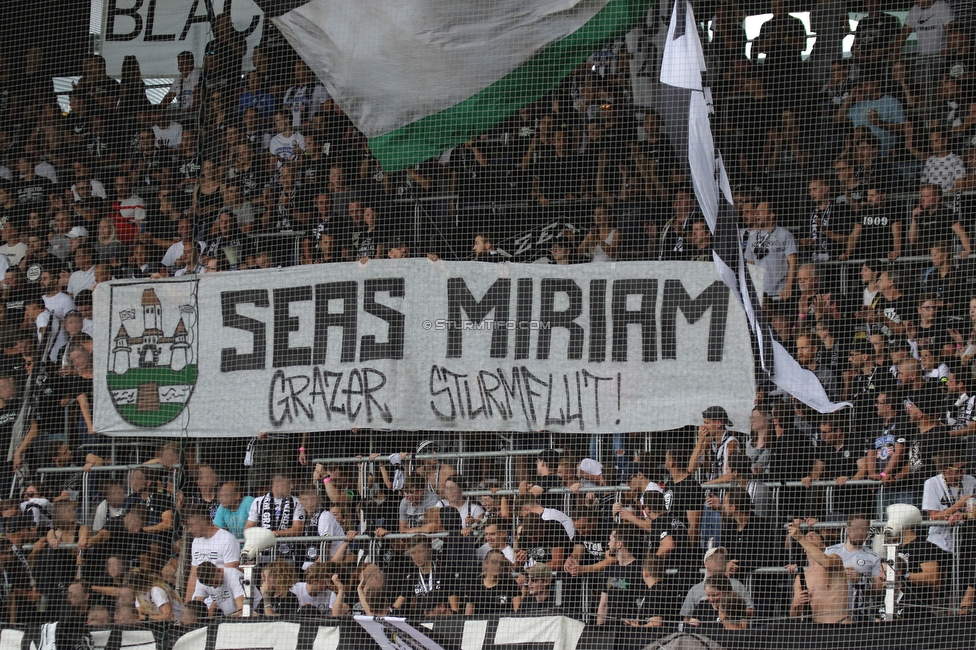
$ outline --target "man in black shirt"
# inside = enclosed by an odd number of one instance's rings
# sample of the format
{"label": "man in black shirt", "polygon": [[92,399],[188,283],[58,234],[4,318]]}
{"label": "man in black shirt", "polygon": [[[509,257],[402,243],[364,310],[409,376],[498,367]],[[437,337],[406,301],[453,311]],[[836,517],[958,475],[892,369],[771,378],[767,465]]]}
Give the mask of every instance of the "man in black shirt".
{"label": "man in black shirt", "polygon": [[144,528],[149,515],[146,507],[142,504],[135,504],[128,508],[124,515],[111,518],[99,532],[89,538],[80,548],[83,552],[89,549],[93,549],[92,557],[85,553],[85,563],[86,577],[96,576],[107,558],[114,556],[122,559],[124,567],[130,568],[142,565],[149,555],[159,553],[162,546],[157,543],[156,536],[146,532]]}
{"label": "man in black shirt", "polygon": [[26,514],[19,514],[4,520],[6,538],[10,543],[11,556],[4,565],[6,579],[10,587],[8,607],[9,611],[9,624],[28,625],[41,622],[40,613],[36,610],[42,596],[37,588],[33,568],[29,563],[27,551],[21,547],[36,540],[37,530],[31,517]]}
{"label": "man in black shirt", "polygon": [[685,554],[676,558],[677,565],[691,571],[698,568],[700,551],[695,551],[699,546],[698,536],[704,498],[700,485],[687,470],[688,463],[694,447],[693,441],[697,433],[694,426],[690,425],[668,437],[669,447],[665,454],[665,464],[669,477],[663,486],[665,501],[670,517],[684,525],[688,541],[688,549],[677,549]]}
{"label": "man in black shirt", "polygon": [[726,491],[722,501],[722,519],[721,538],[723,546],[727,547],[729,560],[726,570],[726,576],[741,572],[750,572],[760,567],[779,563],[775,559],[775,540],[773,530],[765,520],[754,515],[751,498],[747,491],[741,487],[736,486]]}
{"label": "man in black shirt", "polygon": [[522,523],[517,534],[518,549],[516,553],[516,565],[524,567],[533,564],[546,564],[555,571],[562,569],[567,555],[567,550],[571,545],[571,540],[563,524],[556,520],[544,520],[541,515],[535,512],[528,512],[523,515]]}
{"label": "man in black shirt", "polygon": [[523,598],[519,609],[519,613],[528,613],[532,615],[542,615],[548,613],[559,607],[552,593],[553,572],[546,564],[537,563],[528,569],[523,575],[521,582],[521,586]]}
{"label": "man in black shirt", "polygon": [[536,496],[542,506],[546,508],[561,509],[563,505],[563,494],[548,494],[551,489],[563,487],[562,482],[556,474],[559,460],[559,453],[553,450],[543,450],[536,459],[536,478],[531,481],[521,481],[519,488],[521,493],[530,493]]}
{"label": "man in black shirt", "polygon": [[953,449],[962,452],[957,443],[953,443],[948,427],[939,420],[946,412],[946,400],[940,388],[930,382],[905,398],[904,404],[911,421],[918,428],[905,438],[904,443],[908,456],[908,478],[906,487],[912,490],[914,503],[921,504],[925,480],[939,473],[936,458]]}
{"label": "man in black shirt", "polygon": [[415,535],[410,540],[410,547],[408,553],[410,560],[399,579],[398,595],[393,605],[393,609],[402,612],[412,612],[419,616],[427,618],[459,613],[461,588],[453,573],[446,572],[441,562],[435,561],[429,539],[424,535]]}
{"label": "man in black shirt", "polygon": [[821,441],[817,448],[818,458],[814,472],[814,480],[822,479],[834,481],[837,485],[834,491],[834,510],[847,514],[866,511],[870,508],[869,495],[864,487],[844,486],[849,480],[860,480],[867,477],[867,463],[863,451],[863,444],[848,444],[845,437],[848,426],[849,418],[846,414],[832,414],[825,417],[820,425]]}
{"label": "man in black shirt", "polygon": [[916,254],[927,255],[934,244],[945,241],[952,242],[958,236],[963,248],[960,257],[968,257],[970,250],[970,242],[964,226],[955,213],[943,204],[942,187],[935,184],[923,184],[919,191],[919,205],[913,209],[907,240],[915,247]]}
{"label": "man in black shirt", "polygon": [[603,572],[604,580],[598,608],[597,625],[605,625],[608,620],[615,623],[625,620],[635,620],[638,615],[638,603],[643,594],[642,562],[638,559],[636,554],[642,554],[645,547],[644,535],[637,527],[629,525],[621,525],[610,535],[610,550],[616,557],[616,563],[610,566]]}

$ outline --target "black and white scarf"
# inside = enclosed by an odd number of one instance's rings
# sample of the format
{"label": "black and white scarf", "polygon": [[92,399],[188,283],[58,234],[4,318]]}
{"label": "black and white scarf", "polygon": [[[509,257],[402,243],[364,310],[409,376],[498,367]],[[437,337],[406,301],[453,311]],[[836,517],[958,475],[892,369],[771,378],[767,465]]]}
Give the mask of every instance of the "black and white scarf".
{"label": "black and white scarf", "polygon": [[267,493],[263,498],[261,510],[261,527],[271,530],[288,530],[292,526],[295,507],[295,501],[294,497],[290,496],[282,498],[280,509],[275,507],[276,500],[272,493]]}

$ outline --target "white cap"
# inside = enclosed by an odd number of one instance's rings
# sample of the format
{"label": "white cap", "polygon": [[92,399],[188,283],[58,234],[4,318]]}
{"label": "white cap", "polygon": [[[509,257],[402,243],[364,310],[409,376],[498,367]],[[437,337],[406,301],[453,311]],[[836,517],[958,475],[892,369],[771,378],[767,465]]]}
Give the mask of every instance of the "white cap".
{"label": "white cap", "polygon": [[600,476],[602,473],[602,464],[594,459],[586,458],[579,463],[579,471],[586,474],[594,476]]}
{"label": "white cap", "polygon": [[87,238],[89,236],[86,228],[82,226],[75,226],[66,235],[69,239],[73,239],[83,237]]}

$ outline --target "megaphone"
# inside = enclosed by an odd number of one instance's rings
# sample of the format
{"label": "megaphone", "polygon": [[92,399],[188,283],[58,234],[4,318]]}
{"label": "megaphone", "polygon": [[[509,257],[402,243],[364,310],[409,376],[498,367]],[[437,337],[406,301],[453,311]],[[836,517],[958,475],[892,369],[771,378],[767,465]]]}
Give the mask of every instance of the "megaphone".
{"label": "megaphone", "polygon": [[906,504],[892,504],[886,510],[886,522],[883,530],[884,540],[884,544],[901,544],[904,531],[921,524],[922,518],[920,511],[914,506]]}
{"label": "megaphone", "polygon": [[241,563],[255,563],[260,552],[276,545],[277,539],[272,531],[262,527],[252,527],[244,531],[244,538],[245,542],[240,557]]}

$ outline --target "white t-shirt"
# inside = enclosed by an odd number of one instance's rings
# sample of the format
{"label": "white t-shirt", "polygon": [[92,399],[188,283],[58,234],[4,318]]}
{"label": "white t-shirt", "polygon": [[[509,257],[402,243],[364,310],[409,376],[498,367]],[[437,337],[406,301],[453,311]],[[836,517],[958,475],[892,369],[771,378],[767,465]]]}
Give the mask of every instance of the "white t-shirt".
{"label": "white t-shirt", "polygon": [[240,546],[237,540],[230,532],[218,528],[216,533],[210,538],[203,537],[195,538],[192,543],[191,562],[192,566],[198,566],[204,562],[210,562],[219,568],[223,568],[227,563],[238,563],[240,559]]}
{"label": "white t-shirt", "polygon": [[[491,548],[489,544],[485,543],[477,549],[476,553],[480,562],[483,562],[487,554]],[[514,550],[509,544],[504,549],[500,549],[503,554],[510,563],[515,564],[515,554]]]}
{"label": "white t-shirt", "polygon": [[306,149],[306,144],[304,136],[300,132],[295,132],[289,137],[284,136],[281,132],[271,138],[268,148],[270,152],[281,160],[286,161],[292,161],[297,159]]}
{"label": "white t-shirt", "polygon": [[202,598],[207,607],[215,603],[225,616],[231,616],[238,610],[236,598],[245,596],[245,591],[242,584],[243,576],[242,572],[233,568],[223,568],[223,585],[216,587],[211,587],[197,581],[192,597],[195,601]]}
{"label": "white t-shirt", "polygon": [[[318,514],[317,531],[317,535],[333,539],[329,547],[329,557],[325,558],[327,561],[334,554],[345,540],[345,532],[342,527],[333,515],[327,511],[323,511]],[[314,558],[303,561],[302,570],[305,570],[315,562]]]}
{"label": "white t-shirt", "polygon": [[201,72],[201,68],[195,67],[190,74],[185,76],[181,74],[175,79],[169,91],[175,95],[175,98],[182,110],[186,110],[191,107],[194,93],[199,83]]}
{"label": "white t-shirt", "polygon": [[115,508],[109,506],[107,500],[103,500],[97,507],[93,522],[92,531],[96,532],[100,531],[105,525],[108,519],[120,515],[123,510],[121,507]]}
{"label": "white t-shirt", "polygon": [[293,127],[300,127],[304,121],[310,120],[330,97],[325,87],[320,84],[310,84],[302,86],[292,86],[286,92],[283,104],[291,110]]}
{"label": "white t-shirt", "polygon": [[79,270],[74,271],[70,276],[67,287],[67,293],[73,296],[77,295],[80,291],[93,288],[95,284],[95,267],[93,264],[87,271]]}
{"label": "white t-shirt", "polygon": [[27,243],[20,242],[12,246],[6,244],[0,245],[0,254],[6,257],[11,265],[18,265],[24,258],[28,249]]}
{"label": "white t-shirt", "polygon": [[955,19],[951,7],[943,0],[936,0],[930,8],[923,10],[916,4],[909,10],[904,24],[913,28],[917,37],[917,55],[922,56],[938,55],[946,46],[946,32],[945,27]]}
{"label": "white t-shirt", "polygon": [[152,128],[156,141],[157,147],[176,148],[181,142],[183,129],[181,124],[172,120],[165,130],[154,124]]}
{"label": "white t-shirt", "polygon": [[[184,245],[182,241],[173,244],[168,248],[161,261],[161,265],[168,268],[172,268],[176,266],[177,261],[184,253]],[[196,242],[202,254],[204,247],[203,242]]]}
{"label": "white t-shirt", "polygon": [[47,311],[48,310],[60,319],[63,319],[68,312],[76,309],[76,305],[72,297],[63,292],[59,292],[52,296],[43,295],[42,298]]}
{"label": "white t-shirt", "polygon": [[290,590],[298,599],[299,603],[299,607],[308,606],[314,607],[322,613],[330,613],[334,604],[336,596],[334,592],[327,590],[317,596],[312,596],[307,592],[307,582],[299,582],[292,586]]}
{"label": "white t-shirt", "polygon": [[[946,510],[956,503],[961,496],[973,496],[976,489],[976,478],[970,475],[963,475],[959,487],[950,487],[946,482],[943,475],[939,474],[925,481],[923,493],[922,510],[940,512]],[[930,526],[927,540],[947,552],[953,552],[952,528],[945,526]]]}

